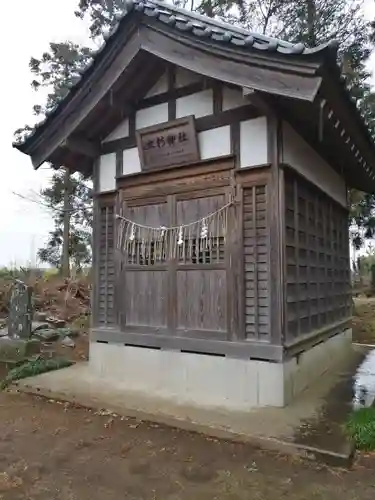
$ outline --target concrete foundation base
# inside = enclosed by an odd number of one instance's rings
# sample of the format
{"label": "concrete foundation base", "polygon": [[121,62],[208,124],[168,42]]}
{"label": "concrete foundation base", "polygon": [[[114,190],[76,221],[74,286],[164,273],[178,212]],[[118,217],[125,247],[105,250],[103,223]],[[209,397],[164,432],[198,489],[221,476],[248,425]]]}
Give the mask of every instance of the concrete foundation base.
{"label": "concrete foundation base", "polygon": [[110,382],[118,389],[140,393],[149,396],[170,400],[173,404],[223,408],[234,411],[248,411],[252,409],[267,406],[282,407],[288,404],[322,374],[350,353],[352,330],[347,330],[313,347],[312,349],[282,363],[277,363],[247,359],[242,359],[127,346],[120,344],[109,344],[94,342],[90,343],[90,354],[89,369],[93,374]]}
{"label": "concrete foundation base", "polygon": [[17,339],[6,337],[0,337],[0,361],[8,363],[20,363],[37,354],[39,354],[41,346],[39,340],[35,339]]}

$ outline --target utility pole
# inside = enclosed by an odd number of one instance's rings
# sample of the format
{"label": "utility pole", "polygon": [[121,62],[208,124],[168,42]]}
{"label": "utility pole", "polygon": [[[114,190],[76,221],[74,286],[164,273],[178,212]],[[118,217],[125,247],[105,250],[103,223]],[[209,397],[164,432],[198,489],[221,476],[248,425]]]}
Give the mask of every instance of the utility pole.
{"label": "utility pole", "polygon": [[69,277],[70,275],[69,243],[70,237],[70,229],[71,207],[71,192],[70,172],[68,168],[65,169],[64,181],[63,216],[63,239],[62,252],[61,269],[61,273],[63,277]]}

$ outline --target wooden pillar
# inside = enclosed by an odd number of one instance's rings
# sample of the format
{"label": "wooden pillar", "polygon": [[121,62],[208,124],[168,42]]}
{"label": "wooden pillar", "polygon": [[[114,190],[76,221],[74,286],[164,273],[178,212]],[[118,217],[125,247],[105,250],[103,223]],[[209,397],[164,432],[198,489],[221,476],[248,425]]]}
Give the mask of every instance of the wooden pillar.
{"label": "wooden pillar", "polygon": [[285,298],[284,283],[285,269],[284,244],[285,240],[284,235],[285,231],[284,180],[284,173],[280,166],[280,160],[282,148],[282,123],[277,115],[269,113],[267,117],[268,149],[268,161],[271,165],[271,179],[268,191],[269,222],[270,234],[269,248],[270,256],[269,260],[270,264],[270,311],[271,343],[279,345],[283,344],[285,336]]}

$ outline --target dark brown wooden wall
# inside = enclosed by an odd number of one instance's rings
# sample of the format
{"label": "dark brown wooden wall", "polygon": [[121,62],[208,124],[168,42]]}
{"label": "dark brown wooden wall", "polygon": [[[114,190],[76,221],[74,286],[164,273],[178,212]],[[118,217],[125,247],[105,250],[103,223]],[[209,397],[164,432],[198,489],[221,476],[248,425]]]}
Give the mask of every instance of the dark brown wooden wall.
{"label": "dark brown wooden wall", "polygon": [[244,189],[243,198],[243,223],[244,259],[245,271],[244,275],[245,283],[245,324],[246,338],[250,340],[269,340],[270,334],[269,282],[269,230],[267,216],[267,185],[258,185],[250,187]]}
{"label": "dark brown wooden wall", "polygon": [[[118,287],[121,327],[124,331],[163,332],[168,335],[191,336],[204,338],[213,336],[225,339],[228,335],[226,261],[226,252],[223,236],[218,233],[214,233],[209,252],[199,248],[199,239],[195,233],[184,233],[186,245],[197,245],[192,256],[185,254],[181,248],[177,260],[169,255],[147,259],[143,257],[142,244],[136,241],[129,251],[121,256],[123,269]],[[122,202],[122,209],[127,218],[141,224],[153,227],[187,224],[219,209],[226,203],[225,193],[218,195],[216,191],[210,196],[210,189],[200,192],[141,199]]]}
{"label": "dark brown wooden wall", "polygon": [[314,186],[290,171],[285,170],[285,242],[286,276],[285,290],[286,298],[286,343],[291,343],[302,336],[349,318],[351,313],[350,264],[349,250],[348,211],[331,199]]}
{"label": "dark brown wooden wall", "polygon": [[[270,297],[271,290],[269,201],[271,185],[266,171],[242,172],[238,178],[239,198],[229,212],[228,234],[226,239],[219,233],[215,234],[210,255],[203,253],[201,257],[188,258],[182,254],[178,259],[162,258],[145,259],[137,242],[128,255],[114,251],[114,205],[131,220],[155,227],[185,224],[215,211],[224,205],[233,191],[229,184],[233,170],[222,170],[225,164],[201,167],[194,176],[179,177],[180,170],[165,173],[165,182],[144,183],[141,178],[136,185],[121,188],[115,193],[97,196],[97,241],[96,246],[97,278],[95,290],[96,304],[94,310],[95,326],[114,326],[125,334],[146,334],[172,338],[205,340],[252,341],[260,345],[271,344]],[[160,174],[151,174],[150,178],[160,181]],[[191,168],[185,168],[186,174],[190,173]],[[196,182],[198,189],[191,189]]]}

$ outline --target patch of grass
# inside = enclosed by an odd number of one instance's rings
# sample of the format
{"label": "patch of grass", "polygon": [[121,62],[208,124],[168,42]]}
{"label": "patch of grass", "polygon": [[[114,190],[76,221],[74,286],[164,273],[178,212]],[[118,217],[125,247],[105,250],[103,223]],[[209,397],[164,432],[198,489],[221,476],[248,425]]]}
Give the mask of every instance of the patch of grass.
{"label": "patch of grass", "polygon": [[47,372],[71,366],[73,363],[68,360],[63,358],[49,359],[37,358],[37,359],[25,362],[21,365],[16,367],[9,371],[6,377],[1,381],[0,386],[0,390],[3,390],[7,387],[14,381],[29,377],[38,375]]}
{"label": "patch of grass", "polygon": [[81,315],[73,321],[71,325],[73,329],[75,329],[79,331],[85,331],[89,330],[90,326],[90,316],[88,315]]}
{"label": "patch of grass", "polygon": [[345,425],[347,434],[353,439],[358,450],[371,451],[375,450],[375,407],[370,407],[368,408],[362,408],[351,412]]}

